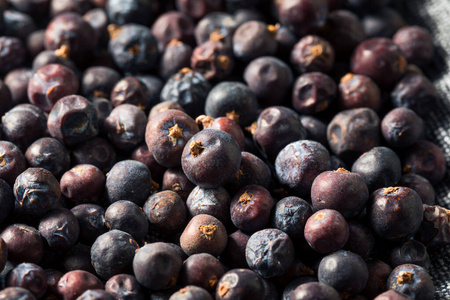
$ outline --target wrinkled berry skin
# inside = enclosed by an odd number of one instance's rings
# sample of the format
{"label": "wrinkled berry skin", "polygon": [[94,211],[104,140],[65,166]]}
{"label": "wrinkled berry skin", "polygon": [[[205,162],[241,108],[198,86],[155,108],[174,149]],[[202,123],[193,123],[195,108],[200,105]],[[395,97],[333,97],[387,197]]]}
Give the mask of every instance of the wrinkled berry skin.
{"label": "wrinkled berry skin", "polygon": [[97,114],[95,108],[92,103],[82,96],[74,95],[69,95],[58,100],[50,111],[47,121],[47,125],[50,135],[63,143],[63,144],[71,146],[85,141],[97,135],[99,131]]}
{"label": "wrinkled berry skin", "polygon": [[[214,188],[231,180],[237,173],[239,169],[241,160],[241,154],[240,147],[232,136],[224,131],[212,129],[204,129],[192,137],[187,143],[182,153],[181,162],[183,170],[190,181],[199,186],[205,188]],[[198,151],[194,150],[194,144],[200,145]]]}
{"label": "wrinkled berry skin", "polygon": [[284,198],[277,202],[273,211],[272,222],[272,226],[288,234],[291,239],[300,239],[304,237],[304,228],[308,218],[313,214],[313,210],[311,205],[306,201],[300,198],[294,196],[290,196]]}
{"label": "wrinkled berry skin", "polygon": [[216,289],[216,300],[220,300],[231,299],[235,300],[256,299],[263,299],[264,293],[264,287],[263,283],[258,274],[251,270],[247,269],[232,269],[223,275],[220,279]]}
{"label": "wrinkled berry skin", "polygon": [[381,87],[390,87],[396,83],[404,72],[407,63],[400,50],[390,39],[384,38],[373,38],[363,42],[357,46],[351,58],[351,69],[352,73],[366,75],[370,77]]}
{"label": "wrinkled berry skin", "polygon": [[330,156],[328,151],[324,146],[317,142],[309,140],[301,140],[290,144],[289,144],[279,152],[275,162],[275,166],[276,174],[280,183],[286,186],[294,192],[298,196],[306,199],[310,196],[311,186],[315,178],[321,173],[330,169]]}
{"label": "wrinkled berry skin", "polygon": [[430,258],[425,245],[420,242],[416,240],[412,239],[405,242],[392,249],[389,258],[390,264],[393,268],[403,264],[413,264],[418,265],[426,269],[429,269],[431,263]]}
{"label": "wrinkled berry skin", "polygon": [[385,188],[381,188],[372,193],[368,205],[367,211],[371,227],[378,236],[391,241],[404,241],[410,238],[416,234],[421,224],[423,217],[422,206],[422,202],[419,195],[412,189],[405,187],[389,187]]}
{"label": "wrinkled berry skin", "polygon": [[252,234],[246,246],[246,258],[249,268],[265,278],[270,278],[281,275],[286,272],[294,260],[294,245],[288,235],[282,231],[277,229],[263,229]]}
{"label": "wrinkled berry skin", "polygon": [[59,200],[61,193],[60,186],[57,180],[51,172],[42,168],[29,168],[18,176],[14,185],[14,195],[17,201],[24,210],[26,212],[33,215],[42,215],[55,206]]}
{"label": "wrinkled berry skin", "polygon": [[415,237],[419,241],[426,245],[428,247],[434,247],[450,243],[450,221],[448,215],[450,211],[443,207],[436,205],[431,206],[423,204],[423,221]]}
{"label": "wrinkled berry skin", "polygon": [[153,67],[157,60],[158,56],[158,52],[156,39],[153,36],[149,28],[141,25],[133,24],[127,24],[119,28],[120,31],[116,37],[110,40],[108,47],[114,61],[120,69],[126,72],[137,72],[147,70]]}
{"label": "wrinkled berry skin", "polygon": [[380,137],[379,128],[380,120],[376,112],[369,108],[358,108],[354,109],[346,110],[335,115],[333,119],[330,122],[327,129],[327,139],[332,152],[345,161],[352,161],[365,152],[379,145],[380,141]]}
{"label": "wrinkled berry skin", "polygon": [[20,149],[16,145],[11,142],[2,140],[0,143],[0,178],[6,181],[11,187],[14,183],[19,174],[26,170],[27,162],[24,155]]}
{"label": "wrinkled berry skin", "polygon": [[[47,289],[47,276],[43,269],[39,266],[35,264],[31,263],[22,263],[18,265],[7,274],[5,281],[5,287],[20,287],[25,288],[34,294],[37,298],[41,298],[44,294]],[[3,298],[6,299],[11,299],[9,298]]]}
{"label": "wrinkled berry skin", "polygon": [[193,118],[195,118],[203,112],[206,99],[211,88],[211,84],[205,79],[201,73],[185,68],[173,75],[168,79],[161,92],[161,102],[166,101],[175,101]]}
{"label": "wrinkled berry skin", "polygon": [[44,242],[39,232],[36,228],[23,224],[12,224],[4,229],[1,233],[0,237],[5,243],[8,249],[8,260],[14,262],[28,262],[38,264],[40,263],[44,255]]}
{"label": "wrinkled berry skin", "polygon": [[56,208],[45,214],[41,219],[39,225],[39,230],[42,236],[51,250],[58,251],[64,251],[74,246],[78,239],[80,229],[78,221],[74,214],[69,210],[65,208]]}
{"label": "wrinkled berry skin", "polygon": [[388,288],[407,295],[414,299],[433,299],[435,292],[435,288],[431,277],[424,268],[417,265],[411,264],[403,264],[395,268],[390,275],[386,283]]}
{"label": "wrinkled berry skin", "polygon": [[369,275],[367,266],[364,260],[358,255],[344,250],[340,250],[325,257],[321,260],[318,270],[318,276],[319,282],[327,284],[333,287],[342,295],[353,295],[357,294],[363,290],[366,284]]}

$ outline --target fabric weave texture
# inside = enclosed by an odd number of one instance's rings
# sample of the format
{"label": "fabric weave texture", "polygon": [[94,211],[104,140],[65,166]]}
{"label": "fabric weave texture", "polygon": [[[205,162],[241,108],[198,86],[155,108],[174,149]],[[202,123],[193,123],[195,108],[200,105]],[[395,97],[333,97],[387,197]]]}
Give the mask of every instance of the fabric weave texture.
{"label": "fabric weave texture", "polygon": [[[441,147],[445,153],[447,165],[447,172],[443,182],[436,187],[437,204],[445,207],[450,208],[450,104],[450,71],[449,67],[450,61],[450,0],[411,0],[399,1],[393,0],[395,7],[403,16],[408,23],[412,25],[419,25],[428,29],[432,34],[434,38],[435,50],[435,55],[432,63],[428,68],[424,70],[426,74],[434,83],[440,95],[440,100],[434,109],[424,118],[427,125],[427,138]],[[430,253],[432,264],[430,270],[430,274],[433,278],[436,289],[435,299],[443,300],[450,299],[450,245]]]}

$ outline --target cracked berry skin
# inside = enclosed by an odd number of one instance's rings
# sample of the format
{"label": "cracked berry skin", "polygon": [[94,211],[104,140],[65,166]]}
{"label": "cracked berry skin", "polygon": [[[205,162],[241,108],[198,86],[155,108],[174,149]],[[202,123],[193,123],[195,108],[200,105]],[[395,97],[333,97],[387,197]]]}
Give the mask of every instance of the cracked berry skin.
{"label": "cracked berry skin", "polygon": [[156,162],[162,166],[170,168],[176,167],[181,165],[181,159],[183,150],[193,136],[199,132],[198,126],[195,122],[188,114],[179,110],[169,109],[158,114],[148,122],[145,132],[145,141]]}
{"label": "cracked berry skin", "polygon": [[109,42],[108,48],[115,63],[122,71],[135,73],[145,71],[153,67],[157,61],[159,55],[158,52],[157,43],[151,32],[150,28],[141,25],[133,24],[125,24],[118,29],[119,33],[113,38]]}
{"label": "cracked berry skin", "polygon": [[96,136],[99,131],[97,113],[93,104],[84,97],[77,95],[70,95],[59,99],[54,105],[49,114],[47,121],[48,130],[51,136],[57,139],[67,146],[72,146],[78,144]]}
{"label": "cracked berry skin", "polygon": [[78,221],[74,214],[69,210],[65,208],[56,208],[46,213],[41,219],[39,225],[39,230],[42,236],[45,240],[50,249],[57,251],[64,251],[75,245],[78,239],[80,229]]}
{"label": "cracked berry skin", "polygon": [[401,242],[410,238],[416,234],[421,224],[423,217],[422,202],[419,195],[412,189],[405,187],[388,187],[378,189],[371,194],[368,204],[367,213],[371,227],[376,234],[381,237],[390,241]]}
{"label": "cracked berry skin", "polygon": [[256,299],[263,299],[264,295],[264,285],[259,275],[253,271],[249,269],[232,269],[224,274],[220,279],[216,289],[216,300],[222,300],[231,299],[235,300]]}
{"label": "cracked berry skin", "polygon": [[231,217],[232,223],[239,229],[248,233],[252,233],[265,228],[269,223],[271,210],[275,203],[269,191],[264,187],[256,185],[250,185],[244,187],[237,192],[232,199],[230,207]]}
{"label": "cracked berry skin", "polygon": [[324,257],[321,261],[318,268],[318,281],[329,285],[336,289],[342,296],[346,296],[355,295],[361,292],[365,286],[369,275],[367,266],[364,260],[358,255],[344,250],[340,250]]}
{"label": "cracked berry skin", "polygon": [[252,234],[246,246],[246,251],[245,249],[247,263],[251,269],[260,275],[265,278],[270,278],[284,274],[294,261],[295,252],[293,243],[289,236],[281,230],[275,229],[263,229]]}
{"label": "cracked berry skin", "polygon": [[182,266],[182,261],[177,251],[173,247],[166,243],[160,242],[147,244],[139,249],[134,256],[132,265],[134,274],[138,282],[143,286],[152,290],[157,290],[166,289],[174,286]]}
{"label": "cracked berry skin", "polygon": [[309,140],[300,140],[287,145],[287,146],[280,151],[275,161],[275,166],[276,174],[280,183],[288,188],[297,196],[307,199],[310,197],[312,183],[319,174],[330,169],[330,156],[328,150],[321,144],[317,142]]}
{"label": "cracked berry skin", "polygon": [[160,93],[161,102],[168,101],[174,101],[180,105],[192,118],[194,118],[203,113],[205,102],[209,92],[211,89],[211,84],[205,79],[201,73],[185,68],[173,75],[167,80]]}
{"label": "cracked berry skin", "polygon": [[91,256],[92,264],[97,274],[102,278],[106,280],[115,275],[123,273],[129,273],[131,270],[131,266],[136,250],[139,249],[139,245],[131,235],[123,231],[115,229],[110,230],[110,231],[100,235],[92,245],[91,250]]}
{"label": "cracked berry skin", "polygon": [[187,255],[202,253],[208,253],[216,257],[220,255],[226,247],[227,241],[227,232],[223,224],[216,218],[212,216],[204,214],[200,214],[195,216],[194,216],[186,226],[180,237],[180,246]]}
{"label": "cracked berry skin", "polygon": [[181,159],[182,168],[189,180],[200,187],[207,188],[215,188],[231,180],[237,173],[239,169],[241,161],[241,151],[239,146],[232,136],[224,131],[212,129],[205,129],[194,135],[189,141],[184,148]]}
{"label": "cracked berry skin", "polygon": [[347,222],[343,216],[338,211],[331,209],[322,209],[317,211],[309,217],[305,225],[304,234],[305,239],[311,248],[312,248],[318,252],[324,254],[341,249],[346,243],[349,237],[349,227]]}
{"label": "cracked berry skin", "polygon": [[396,267],[390,274],[386,284],[388,288],[404,294],[414,299],[433,299],[435,292],[435,288],[431,277],[423,267],[417,265],[411,264],[404,264]]}
{"label": "cracked berry skin", "polygon": [[[325,209],[325,208],[337,210],[347,219],[357,216],[365,207],[369,197],[369,190],[361,175],[343,169],[339,169],[334,171],[327,171],[318,175],[313,182],[311,189],[311,198],[312,204],[315,210]],[[348,201],[348,199],[352,199],[352,201]]]}
{"label": "cracked berry skin", "polygon": [[16,200],[24,210],[26,212],[33,215],[42,215],[57,205],[61,195],[60,185],[54,175],[48,170],[41,168],[28,168],[17,177],[13,189]]}
{"label": "cracked berry skin", "polygon": [[37,298],[41,298],[47,290],[47,276],[42,267],[32,263],[22,263],[18,265],[7,274],[5,281],[5,287],[19,287],[24,288],[28,290],[34,294]]}
{"label": "cracked berry skin", "polygon": [[288,234],[291,239],[300,239],[304,237],[304,229],[307,219],[313,214],[313,210],[311,204],[304,200],[298,197],[292,196],[288,196],[278,201],[275,206],[272,215],[272,219],[271,223],[273,227],[283,231]]}
{"label": "cracked berry skin", "polygon": [[366,75],[370,77],[381,87],[392,87],[400,78],[404,72],[407,64],[406,60],[397,45],[387,38],[373,38],[363,42],[356,47],[351,58],[351,69],[352,73]]}

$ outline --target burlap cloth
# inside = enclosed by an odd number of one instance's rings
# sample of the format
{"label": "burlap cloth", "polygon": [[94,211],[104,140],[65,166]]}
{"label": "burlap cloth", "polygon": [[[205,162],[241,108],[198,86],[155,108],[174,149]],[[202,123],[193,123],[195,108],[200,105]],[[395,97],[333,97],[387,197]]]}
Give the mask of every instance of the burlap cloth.
{"label": "burlap cloth", "polygon": [[[427,135],[429,139],[439,145],[443,150],[447,159],[447,173],[443,182],[436,187],[437,204],[450,208],[450,106],[450,71],[449,67],[450,61],[450,0],[405,0],[403,1],[393,0],[395,6],[401,13],[408,23],[423,26],[432,32],[436,48],[435,57],[430,67],[424,71],[435,84],[440,94],[440,101],[429,115],[424,118],[428,126],[428,131]],[[431,253],[432,265],[430,269],[430,274],[433,278],[436,289],[435,299],[450,299],[450,246],[447,246]]]}

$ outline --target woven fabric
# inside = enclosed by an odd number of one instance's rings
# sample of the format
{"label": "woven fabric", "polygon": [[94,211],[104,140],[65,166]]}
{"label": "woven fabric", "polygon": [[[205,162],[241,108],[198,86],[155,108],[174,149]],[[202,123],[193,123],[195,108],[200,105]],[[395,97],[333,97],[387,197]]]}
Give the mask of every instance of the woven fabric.
{"label": "woven fabric", "polygon": [[[407,0],[396,3],[396,7],[405,18],[408,23],[422,26],[430,30],[433,35],[436,48],[435,57],[430,67],[424,71],[435,84],[439,92],[441,98],[439,102],[430,114],[425,117],[428,128],[427,134],[429,139],[439,145],[445,154],[447,163],[447,171],[450,170],[450,72],[449,68],[450,58],[450,1],[446,0]],[[430,274],[433,278],[436,289],[435,299],[450,299],[450,245],[431,253],[432,266],[430,269]],[[450,178],[448,171],[442,183],[436,187],[437,203],[445,207],[450,208]]]}

